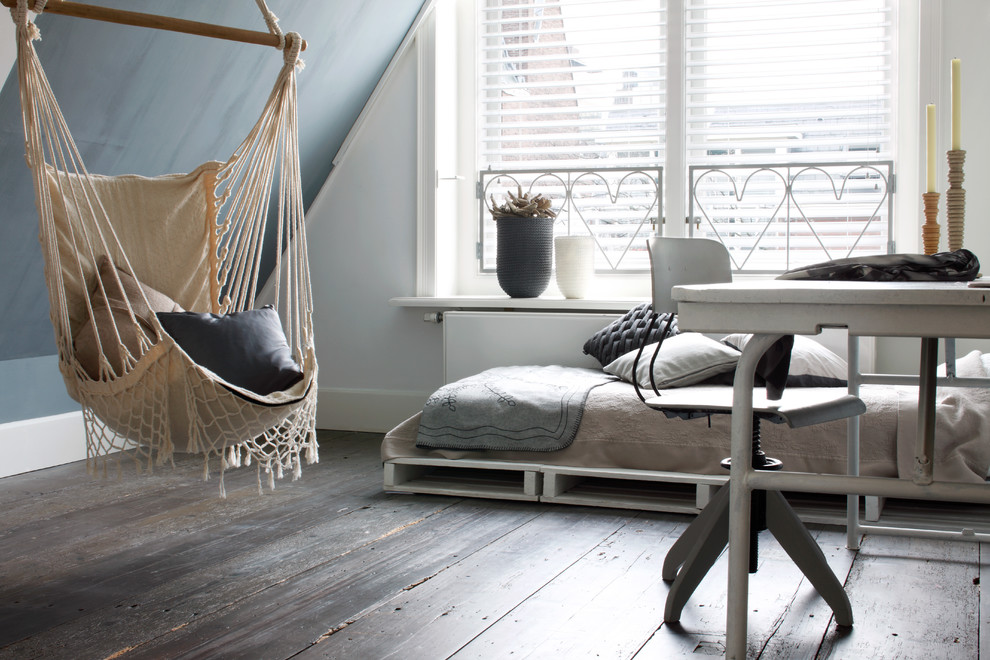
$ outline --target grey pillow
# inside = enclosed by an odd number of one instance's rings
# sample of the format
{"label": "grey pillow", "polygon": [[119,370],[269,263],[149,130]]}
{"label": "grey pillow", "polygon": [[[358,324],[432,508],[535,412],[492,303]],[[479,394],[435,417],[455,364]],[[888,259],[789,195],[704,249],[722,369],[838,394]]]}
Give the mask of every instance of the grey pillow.
{"label": "grey pillow", "polygon": [[[687,332],[667,338],[661,345],[659,354],[654,364],[654,378],[658,389],[688,386],[705,381],[714,375],[734,371],[741,352],[729,346],[698,333]],[[637,351],[633,350],[604,367],[605,371],[628,382],[633,382],[633,368]],[[646,345],[638,365],[636,380],[642,388],[650,388],[650,364],[656,345]]]}
{"label": "grey pillow", "polygon": [[[657,341],[661,324],[668,314],[663,314],[654,326],[653,331],[648,333],[650,323],[653,313],[652,304],[643,303],[633,308],[623,316],[603,328],[585,342],[583,352],[596,358],[603,367],[613,362],[620,357],[643,346]],[[678,334],[675,316],[671,326],[671,335]]]}
{"label": "grey pillow", "polygon": [[[799,335],[795,335],[785,387],[847,387],[847,362],[827,348],[812,339]],[[737,333],[722,338],[722,343],[742,351],[753,335]]]}
{"label": "grey pillow", "polygon": [[[141,340],[139,333],[143,333],[149,342],[154,343],[156,337],[151,318],[155,312],[180,312],[184,309],[165,294],[141,283],[127,272],[117,267],[105,254],[98,259],[98,271],[91,280],[89,293],[93,314],[75,333],[73,342],[76,359],[91,378],[95,380],[99,378],[101,348],[115,374],[119,376],[124,373],[125,358],[121,343],[132,356],[139,356]],[[131,321],[131,310],[138,325]],[[104,285],[101,291],[100,282]]]}
{"label": "grey pillow", "polygon": [[193,361],[220,376],[224,381],[260,395],[286,390],[303,378],[303,371],[293,358],[285,337],[278,315],[270,305],[259,309],[221,315],[189,312],[157,313],[158,318],[165,330],[190,357]]}

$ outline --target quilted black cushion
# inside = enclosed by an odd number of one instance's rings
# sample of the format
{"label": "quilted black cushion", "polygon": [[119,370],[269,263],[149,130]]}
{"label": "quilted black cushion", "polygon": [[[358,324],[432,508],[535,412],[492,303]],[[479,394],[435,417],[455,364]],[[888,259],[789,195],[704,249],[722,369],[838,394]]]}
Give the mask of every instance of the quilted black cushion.
{"label": "quilted black cushion", "polygon": [[304,374],[291,355],[277,312],[270,305],[260,309],[231,313],[223,315],[189,312],[157,313],[158,318],[163,327],[194,362],[216,374],[229,383],[261,395],[288,389],[303,378]]}
{"label": "quilted black cushion", "polygon": [[[633,308],[622,317],[609,324],[586,341],[583,348],[584,353],[595,357],[603,367],[625,354],[642,346],[656,342],[662,324],[669,315],[663,313],[651,332],[647,333],[653,315],[652,304],[643,303]],[[670,335],[678,334],[676,316],[672,320]]]}

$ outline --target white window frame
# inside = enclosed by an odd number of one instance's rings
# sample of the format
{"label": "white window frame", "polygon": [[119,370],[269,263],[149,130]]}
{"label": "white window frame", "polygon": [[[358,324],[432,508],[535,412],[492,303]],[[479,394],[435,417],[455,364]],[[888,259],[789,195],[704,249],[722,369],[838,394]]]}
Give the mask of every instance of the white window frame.
{"label": "white window frame", "polygon": [[[477,174],[474,170],[475,100],[477,90],[474,0],[427,0],[432,6],[418,34],[419,116],[418,153],[419,174],[417,294],[421,296],[498,295],[502,293],[493,274],[478,272],[476,253],[478,204],[475,192]],[[922,3],[899,2],[896,13],[898,75],[895,81],[896,106],[894,159],[897,176],[893,232],[898,252],[914,252],[920,248],[920,222],[917,208],[923,183],[924,143],[924,99],[943,98],[948,83],[942,68],[941,20],[942,0]],[[683,21],[668,20],[666,158],[663,168],[664,236],[685,236],[689,234],[686,222],[688,189],[682,104],[668,101],[683,96]],[[612,274],[597,278],[598,288],[591,297],[610,299],[649,295],[649,276]],[[666,0],[670,15],[683,15],[683,0]],[[452,98],[437,100],[438,88],[454,89]]]}

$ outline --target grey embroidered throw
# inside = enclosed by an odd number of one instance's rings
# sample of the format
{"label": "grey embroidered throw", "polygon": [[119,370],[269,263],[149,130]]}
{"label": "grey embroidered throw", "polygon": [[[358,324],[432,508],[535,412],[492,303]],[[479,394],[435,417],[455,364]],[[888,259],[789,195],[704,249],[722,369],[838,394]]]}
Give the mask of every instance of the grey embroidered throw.
{"label": "grey embroidered throw", "polygon": [[616,379],[600,370],[557,366],[514,366],[494,368],[441,387],[429,398],[424,407],[418,432],[416,447],[438,449],[552,451],[568,447],[577,433],[587,396],[593,387]]}

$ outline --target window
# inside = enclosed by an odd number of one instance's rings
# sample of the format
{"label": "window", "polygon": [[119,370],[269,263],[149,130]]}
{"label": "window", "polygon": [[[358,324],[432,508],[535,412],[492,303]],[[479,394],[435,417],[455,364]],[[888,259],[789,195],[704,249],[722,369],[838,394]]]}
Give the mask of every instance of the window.
{"label": "window", "polygon": [[[562,202],[558,233],[590,233],[598,239],[597,271],[615,278],[648,270],[644,237],[656,230],[662,214],[669,218],[662,232],[668,235],[709,235],[726,243],[740,272],[767,273],[826,259],[887,250],[891,236],[895,110],[895,0],[447,0],[462,15],[458,35],[458,154],[461,202],[456,220],[462,264],[455,278],[480,282],[494,267],[494,224],[486,212],[487,196],[514,185],[531,186]],[[690,214],[686,226],[673,220]],[[438,73],[438,92],[446,86]]]}
{"label": "window", "polygon": [[685,87],[683,100],[692,234],[718,238],[729,247],[735,270],[773,273],[834,258],[887,252],[892,216],[893,71],[893,8],[888,0],[832,0],[827,2],[686,0],[684,18]]}
{"label": "window", "polygon": [[[557,233],[593,235],[597,241],[596,270],[607,272],[648,272],[649,266],[644,240],[655,232],[661,211],[662,165],[664,160],[665,84],[665,3],[661,0],[612,0],[607,2],[528,0],[480,1],[478,7],[479,78],[477,160],[486,201],[521,182],[524,189],[538,189],[561,203]],[[493,272],[495,260],[495,222],[481,209],[482,270]]]}
{"label": "window", "polygon": [[662,0],[616,0],[593,2],[570,0],[480,0],[478,49],[480,63],[478,161],[480,169],[543,168],[614,166],[652,166],[663,160],[664,135],[665,13]]}

